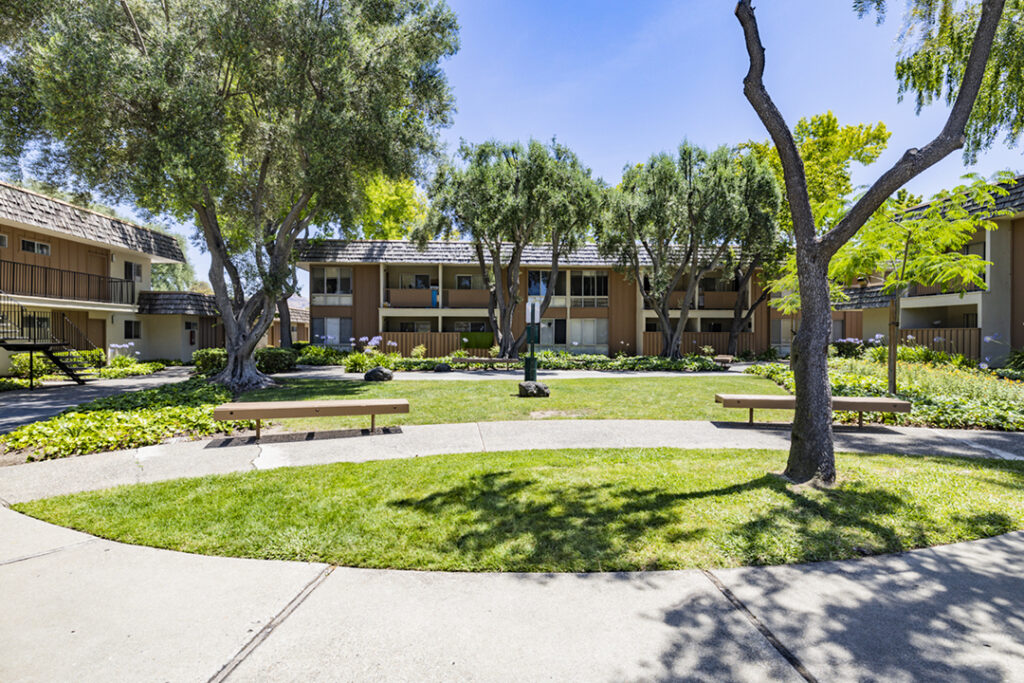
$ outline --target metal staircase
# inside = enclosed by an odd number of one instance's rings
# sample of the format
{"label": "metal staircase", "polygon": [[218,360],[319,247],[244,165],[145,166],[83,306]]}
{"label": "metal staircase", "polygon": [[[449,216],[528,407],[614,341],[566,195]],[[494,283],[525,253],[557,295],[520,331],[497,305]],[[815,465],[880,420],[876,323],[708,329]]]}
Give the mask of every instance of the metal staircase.
{"label": "metal staircase", "polygon": [[97,348],[79,328],[64,314],[58,311],[44,312],[33,312],[26,309],[6,294],[0,290],[0,348],[13,352],[26,352],[30,354],[30,387],[32,381],[34,352],[41,352],[52,362],[54,366],[69,378],[79,384],[83,384],[96,373],[96,369],[77,351]]}

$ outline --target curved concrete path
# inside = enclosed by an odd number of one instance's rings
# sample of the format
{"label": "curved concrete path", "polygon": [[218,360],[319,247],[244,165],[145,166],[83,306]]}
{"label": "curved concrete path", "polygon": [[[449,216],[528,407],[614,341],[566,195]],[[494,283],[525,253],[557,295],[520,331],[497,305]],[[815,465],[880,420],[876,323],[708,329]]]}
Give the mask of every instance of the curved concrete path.
{"label": "curved concrete path", "polygon": [[[580,680],[747,680],[1024,681],[1024,533],[867,560],[769,568],[610,574],[464,574],[353,569],[316,564],[207,557],[116,543],[50,525],[0,507],[0,680],[306,681],[311,680]],[[403,433],[357,438],[232,446],[206,441],[0,468],[0,488],[9,502],[74,490],[248,468],[451,452],[535,447],[656,445],[774,447],[786,444],[786,431],[704,423],[641,421],[541,421],[524,430],[522,422],[406,427]],[[842,430],[841,448],[885,445],[881,450],[945,448],[963,455],[993,454],[947,433],[930,430]]]}

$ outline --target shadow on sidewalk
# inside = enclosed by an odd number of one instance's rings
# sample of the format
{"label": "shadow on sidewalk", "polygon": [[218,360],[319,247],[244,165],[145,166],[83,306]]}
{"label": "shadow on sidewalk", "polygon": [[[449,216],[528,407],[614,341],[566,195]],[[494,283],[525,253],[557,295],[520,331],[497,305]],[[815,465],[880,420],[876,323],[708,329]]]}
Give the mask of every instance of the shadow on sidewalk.
{"label": "shadow on sidewalk", "polygon": [[203,448],[210,449],[255,445],[261,445],[291,443],[325,440],[387,434],[398,434],[402,433],[401,427],[395,426],[377,428],[373,433],[368,429],[353,429],[263,434],[259,442],[253,435],[226,437],[212,440]]}

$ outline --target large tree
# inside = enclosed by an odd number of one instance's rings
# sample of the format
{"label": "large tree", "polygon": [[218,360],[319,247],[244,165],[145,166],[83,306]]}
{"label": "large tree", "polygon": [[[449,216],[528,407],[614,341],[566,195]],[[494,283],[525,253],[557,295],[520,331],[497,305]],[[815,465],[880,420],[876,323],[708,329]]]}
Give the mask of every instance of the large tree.
{"label": "large tree", "polygon": [[[791,362],[795,377],[796,405],[789,458],[784,476],[795,482],[816,481],[830,486],[835,480],[831,395],[826,358],[831,328],[831,307],[828,268],[833,255],[849,241],[893,193],[913,178],[965,145],[965,132],[983,83],[994,39],[999,30],[1006,0],[983,0],[959,10],[973,26],[972,37],[960,46],[962,70],[957,71],[959,87],[947,120],[937,137],[920,148],[910,149],[867,190],[828,231],[819,231],[811,206],[808,179],[801,155],[786,121],[764,86],[765,54],[751,0],[740,0],[735,11],[744,35],[750,65],[744,80],[744,93],[768,131],[781,159],[795,240],[795,254],[801,303],[801,326],[793,342]],[[911,0],[911,20],[924,27],[942,25],[943,8],[957,14],[952,1]],[[885,9],[885,0],[857,0],[861,10]]]}
{"label": "large tree", "polygon": [[365,239],[394,240],[407,239],[425,219],[427,208],[412,179],[407,178],[392,180],[378,172],[365,183],[363,209],[356,221],[356,227]]}
{"label": "large tree", "polygon": [[427,223],[415,233],[419,243],[438,237],[467,239],[473,243],[485,286],[489,291],[489,322],[502,358],[516,357],[525,340],[525,330],[517,335],[512,325],[516,309],[526,299],[520,287],[520,268],[524,251],[530,245],[551,246],[551,264],[540,313],[547,311],[559,276],[561,260],[579,246],[589,234],[600,210],[600,182],[594,180],[572,151],[554,141],[546,145],[532,139],[527,145],[491,141],[475,145],[461,143],[459,154],[462,163],[449,163],[439,169],[430,186],[431,210]]}
{"label": "large tree", "polygon": [[[709,152],[684,141],[675,157],[665,154],[654,155],[644,164],[625,168],[620,186],[608,190],[598,237],[601,252],[614,258],[627,278],[638,283],[645,304],[656,313],[662,337],[661,356],[676,358],[681,355],[680,341],[702,277],[722,266],[729,250],[755,231],[772,230],[780,196],[771,170],[753,154],[738,154],[725,146]],[[686,288],[683,296],[674,296],[681,284]]]}
{"label": "large tree", "polygon": [[69,186],[83,186],[154,212],[195,222],[211,255],[210,279],[224,323],[228,363],[215,379],[238,391],[268,384],[252,360],[253,349],[272,322],[276,303],[288,287],[294,241],[308,229],[352,225],[361,205],[363,179],[379,172],[397,179],[415,175],[421,157],[436,150],[437,127],[448,123],[453,102],[439,62],[457,49],[456,18],[441,0],[193,0],[184,3],[161,0],[9,0],[0,11],[0,152],[10,162],[28,161],[34,173]]}

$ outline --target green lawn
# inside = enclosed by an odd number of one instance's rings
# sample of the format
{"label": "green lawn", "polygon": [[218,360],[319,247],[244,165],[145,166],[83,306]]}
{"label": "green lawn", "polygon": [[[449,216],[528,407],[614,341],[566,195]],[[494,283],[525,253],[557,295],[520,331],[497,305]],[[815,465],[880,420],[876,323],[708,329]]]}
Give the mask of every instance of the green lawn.
{"label": "green lawn", "polygon": [[272,470],[132,486],[20,504],[15,509],[46,520],[121,541],[207,554],[316,561],[353,566],[443,570],[584,571],[719,567],[841,559],[979,538],[1024,528],[1024,462],[841,454],[838,458],[839,482],[833,490],[792,487],[766,472],[783,468],[785,456],[782,452],[660,449],[608,449],[453,455]]}
{"label": "green lawn", "polygon": [[[746,411],[725,409],[713,402],[715,393],[760,393],[781,394],[786,392],[771,381],[756,377],[739,375],[735,377],[703,377],[699,376],[577,379],[548,381],[552,396],[544,399],[526,399],[516,396],[518,380],[442,381],[437,380],[376,382],[276,378],[282,386],[245,394],[240,401],[267,401],[345,398],[407,398],[410,403],[410,414],[378,417],[379,425],[422,424],[560,418],[613,419],[718,420],[746,421]],[[319,430],[367,426],[368,417],[351,417],[295,419],[281,420],[283,427],[288,431]],[[792,411],[758,411],[754,416],[760,421],[792,421]]]}

